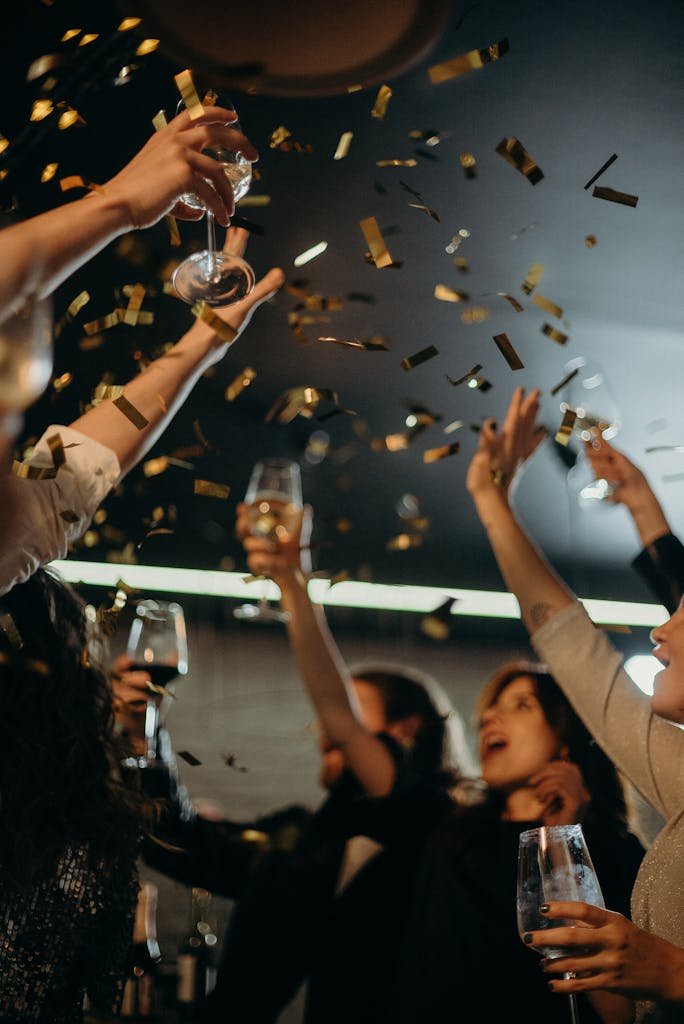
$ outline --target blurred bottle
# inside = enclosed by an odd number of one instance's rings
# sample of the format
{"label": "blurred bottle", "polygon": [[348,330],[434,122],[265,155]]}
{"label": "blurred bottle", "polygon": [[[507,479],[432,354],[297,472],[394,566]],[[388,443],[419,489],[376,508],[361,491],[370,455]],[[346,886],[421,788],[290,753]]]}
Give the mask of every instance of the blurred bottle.
{"label": "blurred bottle", "polygon": [[197,1021],[206,998],[215,985],[216,977],[215,949],[217,942],[216,928],[212,908],[212,896],[207,890],[200,888],[193,888],[191,898],[191,918],[188,932],[180,947],[177,964],[177,1009],[179,1021],[188,1022]]}
{"label": "blurred bottle", "polygon": [[158,965],[162,958],[157,940],[156,919],[158,888],[154,883],[145,882],[141,884],[137,903],[132,945],[129,957],[128,975],[124,991],[121,1013],[122,1018],[131,1021],[146,1021],[158,1019]]}

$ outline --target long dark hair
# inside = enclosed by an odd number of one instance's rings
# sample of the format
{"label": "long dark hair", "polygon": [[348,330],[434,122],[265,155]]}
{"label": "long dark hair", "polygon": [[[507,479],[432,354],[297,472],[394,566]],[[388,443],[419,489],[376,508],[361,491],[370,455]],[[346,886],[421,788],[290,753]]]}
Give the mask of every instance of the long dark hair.
{"label": "long dark hair", "polygon": [[140,813],[137,797],[120,781],[110,685],[88,633],[84,604],[70,587],[43,569],[27,582],[12,589],[0,602],[0,866],[21,886],[49,874],[68,845],[86,843],[93,863],[109,863],[130,848],[138,833]]}
{"label": "long dark hair", "polygon": [[604,825],[613,825],[620,830],[626,830],[629,816],[626,795],[616,767],[595,741],[544,664],[522,661],[503,664],[485,686],[476,701],[475,713],[478,721],[485,710],[495,704],[502,691],[517,678],[528,677],[533,681],[535,692],[548,723],[568,750],[568,758],[579,767],[591,799],[586,821],[588,825],[599,821]]}

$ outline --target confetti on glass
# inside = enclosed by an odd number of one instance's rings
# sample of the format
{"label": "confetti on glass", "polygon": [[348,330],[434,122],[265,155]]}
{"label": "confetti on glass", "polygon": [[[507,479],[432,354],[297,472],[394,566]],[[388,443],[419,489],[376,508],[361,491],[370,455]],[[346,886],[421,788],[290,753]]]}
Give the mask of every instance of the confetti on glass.
{"label": "confetti on glass", "polygon": [[573,409],[567,408],[564,413],[563,419],[559,428],[555,435],[555,441],[564,447],[568,446],[577,418],[577,414]]}
{"label": "confetti on glass", "polygon": [[564,345],[568,339],[568,335],[562,332],[548,324],[544,323],[541,328],[542,333],[559,344]]}
{"label": "confetti on glass", "polygon": [[417,165],[417,161],[413,158],[403,159],[385,159],[376,161],[376,166],[381,168],[386,167],[414,167]]}
{"label": "confetti on glass", "polygon": [[293,261],[294,266],[300,267],[308,263],[326,251],[328,247],[328,243],[325,241],[321,241],[321,242],[306,250],[295,257]]}
{"label": "confetti on glass", "polygon": [[458,599],[450,597],[429,614],[423,617],[420,624],[421,632],[430,638],[439,641],[444,641],[448,639],[450,631],[450,625],[452,616],[451,612]]}
{"label": "confetti on glass", "polygon": [[493,339],[509,366],[514,371],[525,368],[523,364],[509,339],[505,333],[501,333],[493,336]]}
{"label": "confetti on glass", "polygon": [[550,314],[560,319],[563,315],[563,311],[561,307],[554,303],[552,301],[537,293],[532,298],[533,303]]}
{"label": "confetti on glass", "polygon": [[119,410],[138,430],[142,430],[149,425],[149,421],[143,415],[123,394],[112,402]]}
{"label": "confetti on glass", "polygon": [[388,85],[383,84],[378,91],[374,105],[371,111],[371,116],[376,119],[383,120],[386,114],[389,102],[392,96],[392,90]]}
{"label": "confetti on glass", "polygon": [[476,167],[477,161],[473,154],[469,152],[462,152],[460,155],[460,163],[464,171],[466,179],[473,179],[477,177],[477,172]]}
{"label": "confetti on glass", "polygon": [[191,120],[196,120],[204,114],[204,110],[195,86],[192,74],[190,70],[186,69],[174,76],[174,80],[179,91],[184,104]]}
{"label": "confetti on glass", "polygon": [[333,158],[335,160],[340,160],[346,158],[350,150],[351,143],[353,139],[353,132],[347,131],[342,133],[338,142]]}
{"label": "confetti on glass", "polygon": [[229,485],[222,484],[207,480],[201,479],[195,479],[194,484],[194,495],[205,496],[225,500],[229,497],[231,489]]}
{"label": "confetti on glass", "polygon": [[434,297],[439,300],[455,303],[466,301],[470,298],[468,293],[453,289],[443,284],[436,284],[434,291]]}
{"label": "confetti on glass", "polygon": [[496,152],[524,176],[534,186],[545,177],[543,173],[534,160],[519,140],[514,137],[506,137],[496,146]]}
{"label": "confetti on glass", "polygon": [[587,248],[594,248],[597,244],[597,237],[594,235],[586,235],[585,238],[585,244]]}
{"label": "confetti on glass", "polygon": [[472,379],[476,379],[477,376],[483,368],[481,364],[476,364],[471,370],[460,378],[456,379],[451,378],[449,375],[445,375],[449,383],[453,386],[458,386]]}
{"label": "confetti on glass", "polygon": [[584,186],[584,190],[588,190],[595,182],[612,164],[618,158],[617,154],[612,154],[609,158],[589,180]]}
{"label": "confetti on glass", "polygon": [[197,318],[208,324],[208,325],[217,335],[222,340],[230,345],[238,336],[238,331],[223,320],[203,301],[198,301],[191,308],[191,313]]}
{"label": "confetti on glass", "polygon": [[423,536],[419,534],[414,534],[402,533],[387,541],[386,548],[389,551],[400,551],[407,550],[413,547],[420,547],[423,543]]}
{"label": "confetti on glass", "polygon": [[505,38],[482,49],[469,51],[445,62],[431,66],[428,70],[429,77],[432,84],[437,84],[476,69],[483,68],[486,64],[496,61],[509,51],[509,39]]}
{"label": "confetti on glass", "polygon": [[423,212],[434,220],[439,223],[441,219],[435,210],[423,204],[417,204],[409,203],[408,206],[416,209]]}
{"label": "confetti on glass", "polygon": [[544,270],[544,265],[540,264],[533,264],[530,269],[521,287],[521,290],[528,295],[534,291],[542,277]]}
{"label": "confetti on glass", "polygon": [[434,345],[430,345],[416,353],[402,360],[401,365],[404,370],[408,371],[438,355],[438,351]]}
{"label": "confetti on glass", "polygon": [[423,460],[424,464],[431,464],[458,453],[460,449],[460,442],[457,441],[430,449],[423,452]]}
{"label": "confetti on glass", "polygon": [[479,306],[475,306],[467,309],[463,310],[460,316],[462,322],[466,325],[478,324],[484,322],[489,316],[489,310],[485,307]]}
{"label": "confetti on glass", "polygon": [[393,261],[379,228],[375,217],[370,217],[360,221],[360,227],[370,251],[371,258],[377,268],[380,269],[392,265]]}
{"label": "confetti on glass", "polygon": [[560,392],[563,388],[575,378],[579,372],[578,368],[575,368],[553,387],[550,389],[550,393],[553,397]]}
{"label": "confetti on glass", "polygon": [[638,202],[638,196],[633,195],[621,192],[608,187],[595,186],[592,193],[593,197],[624,205],[635,208]]}
{"label": "confetti on glass", "polygon": [[238,395],[244,390],[251,385],[256,376],[256,371],[251,367],[247,366],[242,372],[238,374],[226,389],[224,396],[226,401],[233,402]]}
{"label": "confetti on glass", "polygon": [[519,313],[523,311],[523,307],[514,297],[507,293],[501,292],[497,292],[497,295],[507,300],[514,310]]}

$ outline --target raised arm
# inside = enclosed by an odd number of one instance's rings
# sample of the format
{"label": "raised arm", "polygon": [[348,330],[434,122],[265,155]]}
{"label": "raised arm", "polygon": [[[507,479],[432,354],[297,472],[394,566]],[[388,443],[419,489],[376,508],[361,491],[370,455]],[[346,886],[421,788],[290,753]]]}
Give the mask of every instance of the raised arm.
{"label": "raised arm", "polygon": [[245,505],[238,506],[237,532],[242,538],[248,557],[248,566],[253,573],[268,575],[280,587],[282,608],[289,616],[287,627],[290,641],[306,691],[311,701],[321,728],[327,740],[344,753],[348,766],[369,796],[385,796],[391,791],[395,780],[395,765],[387,748],[361,721],[359,711],[349,672],[330,632],[322,608],[313,604],[308,595],[307,578],[302,566],[301,549],[307,545],[306,526],[303,534],[283,536],[278,542],[249,535]]}
{"label": "raised arm", "polygon": [[182,192],[197,192],[222,225],[226,226],[234,208],[231,188],[220,164],[203,153],[204,148],[217,145],[242,152],[249,161],[257,159],[257,152],[245,137],[228,126],[236,117],[235,112],[210,106],[201,117],[191,120],[187,111],[183,111],[163,129],[153,135],[133,159],[114,177],[88,196],[7,228],[0,233],[0,318],[31,294],[47,295],[78,268],[118,236],[133,229],[149,227],[170,211],[182,219],[198,219],[203,213],[177,203]]}

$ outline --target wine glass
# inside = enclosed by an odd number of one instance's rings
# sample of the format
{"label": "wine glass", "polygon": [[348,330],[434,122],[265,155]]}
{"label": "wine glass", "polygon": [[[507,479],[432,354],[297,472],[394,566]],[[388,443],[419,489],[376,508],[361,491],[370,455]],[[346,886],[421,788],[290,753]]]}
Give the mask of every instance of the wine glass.
{"label": "wine glass", "polygon": [[[240,257],[223,252],[216,245],[214,215],[205,205],[199,196],[193,193],[184,193],[179,199],[186,205],[196,209],[206,209],[207,248],[186,258],[174,271],[172,282],[179,297],[191,305],[200,300],[211,306],[223,306],[239,301],[252,291],[255,281],[254,271],[248,263]],[[220,146],[202,151],[219,162],[231,184],[235,202],[242,198],[249,190],[252,178],[251,163],[240,153]],[[218,105],[231,110],[235,109],[230,100],[220,96],[216,101]],[[182,99],[177,106],[177,114],[186,107]],[[241,131],[239,123],[235,121],[229,126],[237,131]]]}
{"label": "wine glass", "polygon": [[52,302],[50,298],[39,298],[34,294],[23,301],[19,306],[9,310],[0,323],[0,409],[19,412],[26,408],[43,392],[49,381],[53,365],[52,338],[53,329]]}
{"label": "wine glass", "polygon": [[[286,459],[268,458],[255,463],[244,499],[248,506],[247,515],[251,535],[276,540],[285,533],[290,534],[297,532],[300,526],[303,508],[300,468],[297,463]],[[267,594],[265,589],[258,604],[243,604],[234,610],[235,618],[248,621],[270,621],[287,622],[287,614],[269,606]]]}
{"label": "wine glass", "polygon": [[605,478],[596,478],[584,451],[584,444],[602,437],[608,441],[616,436],[621,426],[619,409],[607,384],[604,371],[596,361],[578,357],[566,364],[566,372],[578,371],[564,390],[568,399],[562,401],[560,407],[562,412],[573,411],[576,415],[571,435],[582,444],[575,464],[568,474],[568,487],[576,497],[581,508],[586,510],[607,499],[614,493],[616,486]]}
{"label": "wine glass", "polygon": [[[540,906],[551,901],[573,901],[585,902],[606,909],[602,894],[580,824],[538,827],[522,832],[519,839],[517,898],[516,902],[518,929],[521,936],[527,932],[560,927],[575,926],[572,920],[550,919],[540,913]],[[567,955],[567,949],[550,945],[534,949],[547,958],[554,959]],[[569,995],[572,1023],[580,1024],[575,993]],[[587,950],[573,946],[573,954],[580,955]]]}
{"label": "wine glass", "polygon": [[[135,617],[131,624],[127,645],[127,655],[131,662],[130,671],[142,671],[150,674],[152,686],[163,688],[178,675],[185,675],[188,670],[188,657],[186,627],[183,611],[180,605],[174,602],[169,603],[150,599],[138,603]],[[147,703],[145,722],[146,757],[149,762],[157,757],[157,737],[159,720],[157,703],[150,699]]]}

